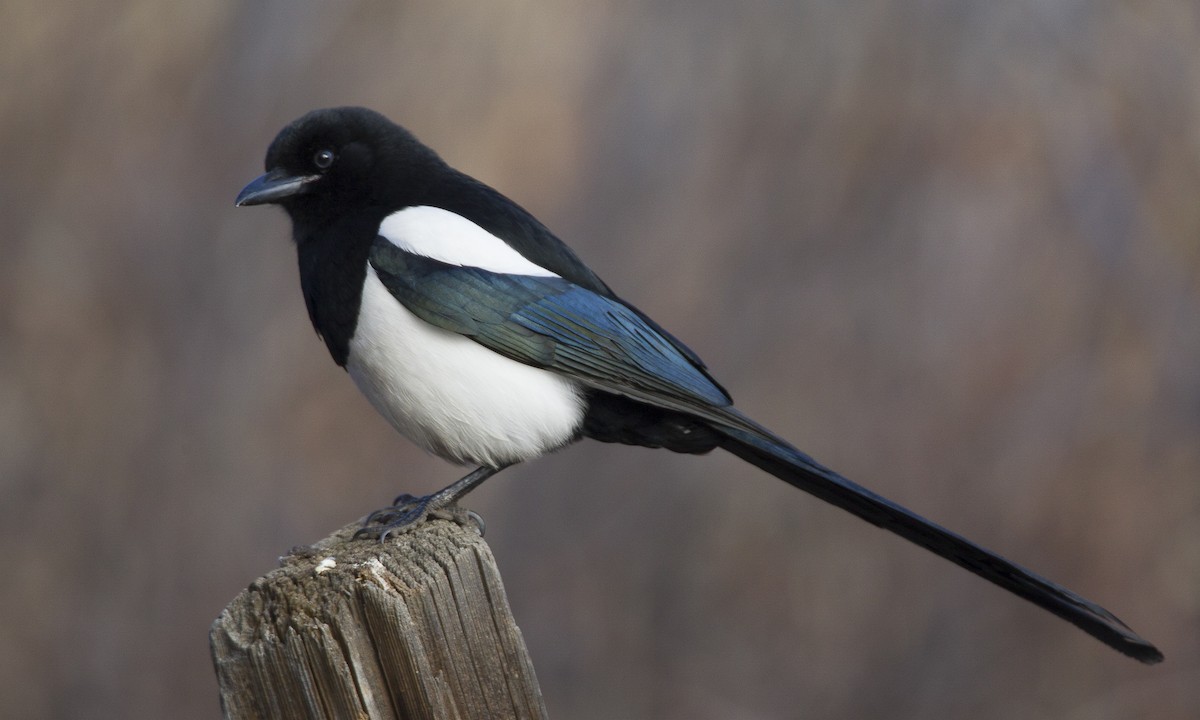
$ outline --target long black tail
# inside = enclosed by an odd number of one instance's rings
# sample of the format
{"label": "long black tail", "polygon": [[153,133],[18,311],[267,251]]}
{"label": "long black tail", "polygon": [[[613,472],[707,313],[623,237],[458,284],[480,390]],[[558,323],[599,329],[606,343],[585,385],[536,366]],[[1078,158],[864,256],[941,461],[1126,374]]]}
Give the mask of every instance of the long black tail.
{"label": "long black tail", "polygon": [[931,551],[1070,622],[1115,649],[1144,663],[1153,664],[1163,660],[1162,653],[1106,610],[1067,589],[975,544],[856,484],[820,464],[736,411],[728,409],[732,425],[713,424],[721,435],[719,446],[790,484]]}

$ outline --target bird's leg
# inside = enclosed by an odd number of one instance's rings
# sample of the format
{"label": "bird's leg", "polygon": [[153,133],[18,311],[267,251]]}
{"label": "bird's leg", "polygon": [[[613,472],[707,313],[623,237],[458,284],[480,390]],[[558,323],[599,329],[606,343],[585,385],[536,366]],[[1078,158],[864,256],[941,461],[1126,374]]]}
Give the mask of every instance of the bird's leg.
{"label": "bird's leg", "polygon": [[457,507],[454,503],[484,481],[504,468],[482,466],[450,485],[430,495],[418,496],[403,494],[394,499],[392,506],[373,512],[365,519],[364,526],[355,533],[355,537],[378,538],[381,542],[390,535],[407,531],[429,517],[451,520],[464,524],[468,521],[474,521],[483,533],[483,521],[476,513]]}

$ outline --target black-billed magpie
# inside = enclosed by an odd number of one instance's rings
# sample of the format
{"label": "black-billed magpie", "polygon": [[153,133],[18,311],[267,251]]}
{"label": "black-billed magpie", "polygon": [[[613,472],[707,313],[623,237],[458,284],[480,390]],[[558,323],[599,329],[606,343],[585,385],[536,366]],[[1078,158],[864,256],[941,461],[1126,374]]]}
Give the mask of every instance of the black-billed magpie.
{"label": "black-billed magpie", "polygon": [[401,496],[368,530],[381,539],[446,508],[503,467],[546,454],[583,437],[694,454],[722,448],[792,485],[893,532],[1060,616],[1117,650],[1146,663],[1159,662],[1163,654],[1103,608],[830,471],[733,407],[730,397],[692,350],[616,294],[536,218],[494,189],[454,169],[404,129],[370,109],[347,107],[312,111],[285,127],[268,147],[264,174],[241,190],[236,205],[278,204],[291,216],[303,293],[310,318],[336,363],[345,369],[372,404],[398,431],[432,454],[479,468],[439,492],[423,497]]}

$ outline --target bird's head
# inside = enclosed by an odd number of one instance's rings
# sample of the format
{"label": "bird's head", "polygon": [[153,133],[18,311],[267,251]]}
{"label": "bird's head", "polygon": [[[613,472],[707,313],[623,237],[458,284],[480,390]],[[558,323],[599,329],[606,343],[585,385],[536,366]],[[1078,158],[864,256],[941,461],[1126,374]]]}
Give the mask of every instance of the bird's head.
{"label": "bird's head", "polygon": [[318,221],[331,214],[357,210],[374,209],[386,212],[417,202],[429,178],[437,176],[429,169],[443,164],[439,157],[405,130],[375,111],[358,107],[341,107],[310,111],[281,130],[269,147],[265,161],[266,173],[249,183],[236,197],[236,206],[276,204],[284,208],[294,220],[304,219]]}

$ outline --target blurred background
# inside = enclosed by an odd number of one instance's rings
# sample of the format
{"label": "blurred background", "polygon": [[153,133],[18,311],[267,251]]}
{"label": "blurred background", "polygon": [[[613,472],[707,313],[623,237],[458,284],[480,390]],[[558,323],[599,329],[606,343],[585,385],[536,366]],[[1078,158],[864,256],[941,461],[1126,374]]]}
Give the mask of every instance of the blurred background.
{"label": "blurred background", "polygon": [[553,718],[1195,718],[1200,712],[1200,78],[1200,8],[1190,0],[1063,2],[762,0],[750,2],[529,1],[78,3],[7,0],[0,10],[0,543],[0,716],[15,718],[217,718],[220,712],[206,633],[223,606],[292,546],[312,542],[404,491],[431,492],[462,474],[393,434],[331,360],[305,317],[286,217],[277,210],[233,208],[234,194],[260,171],[266,146],[283,124],[319,105],[366,104],[406,125],[454,165],[501,189],[540,217],[621,293],[697,349],[747,412],[850,477],[1102,603],[1163,649],[1168,661],[1151,669],[1114,653],[1065,623],[912,546],[726,456],[691,457],[590,443],[506,472],[474,493]]}

